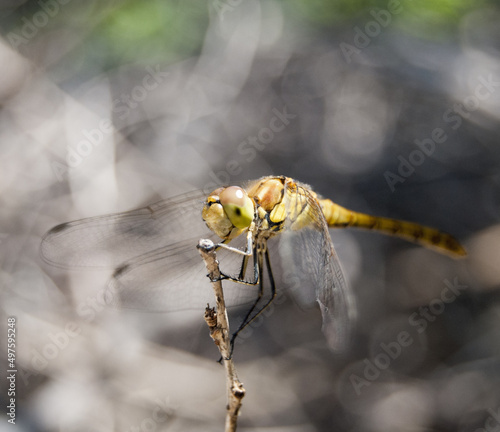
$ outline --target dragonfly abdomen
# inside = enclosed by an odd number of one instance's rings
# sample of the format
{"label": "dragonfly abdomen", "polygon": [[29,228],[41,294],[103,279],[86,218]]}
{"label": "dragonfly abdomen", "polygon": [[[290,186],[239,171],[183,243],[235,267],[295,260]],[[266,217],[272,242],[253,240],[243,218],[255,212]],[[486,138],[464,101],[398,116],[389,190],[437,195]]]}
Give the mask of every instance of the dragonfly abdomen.
{"label": "dragonfly abdomen", "polygon": [[411,222],[403,221],[382,217],[378,217],[356,212],[346,209],[334,203],[330,199],[319,200],[329,226],[334,228],[345,227],[354,227],[379,231],[389,235],[395,236],[433,248],[437,248],[441,252],[445,252],[460,256],[466,255],[466,251],[458,241],[451,235],[440,231],[436,229],[424,226]]}

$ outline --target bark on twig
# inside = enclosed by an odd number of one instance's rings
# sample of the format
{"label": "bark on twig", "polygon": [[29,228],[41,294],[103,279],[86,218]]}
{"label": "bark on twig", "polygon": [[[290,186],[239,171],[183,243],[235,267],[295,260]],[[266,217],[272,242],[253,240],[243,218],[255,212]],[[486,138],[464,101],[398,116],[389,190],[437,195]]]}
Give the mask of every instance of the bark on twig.
{"label": "bark on twig", "polygon": [[210,330],[210,334],[220,352],[226,373],[227,397],[227,408],[225,428],[225,432],[232,432],[236,431],[238,414],[242,404],[242,400],[245,394],[245,390],[242,383],[239,381],[231,354],[229,326],[220,276],[221,276],[218,262],[216,256],[214,243],[210,240],[199,240],[198,249],[204,261],[208,271],[208,275],[212,283],[216,300],[216,308],[211,308],[207,305],[205,312],[205,319]]}

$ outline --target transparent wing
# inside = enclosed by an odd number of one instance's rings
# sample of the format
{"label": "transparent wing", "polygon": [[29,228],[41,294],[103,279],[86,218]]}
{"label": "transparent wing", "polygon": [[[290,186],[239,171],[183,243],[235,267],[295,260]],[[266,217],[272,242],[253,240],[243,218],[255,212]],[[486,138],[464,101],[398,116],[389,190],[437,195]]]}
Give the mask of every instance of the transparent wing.
{"label": "transparent wing", "polygon": [[161,201],[142,208],[122,213],[93,217],[61,224],[53,228],[43,236],[41,247],[41,255],[46,262],[63,268],[80,267],[115,267],[128,260],[164,246],[197,236],[202,237],[210,232],[201,219],[201,210],[205,196],[201,191],[197,191]]}
{"label": "transparent wing", "polygon": [[[191,241],[186,241],[155,250],[127,262],[117,268],[107,288],[108,292],[106,299],[113,299],[114,306],[152,311],[171,311],[187,309],[197,309],[202,310],[206,307],[207,303],[214,304],[214,293],[207,277],[207,270],[197,249],[198,239]],[[228,307],[249,303],[256,297],[257,287],[224,281],[224,296]],[[222,265],[237,267],[241,261],[241,256],[233,253],[228,253],[221,259]]]}
{"label": "transparent wing", "polygon": [[[41,255],[46,262],[63,268],[102,267],[115,268],[114,274],[106,289],[106,299],[115,306],[152,311],[170,311],[186,309],[204,308],[208,302],[213,304],[213,293],[206,275],[206,269],[196,247],[200,238],[210,238],[216,242],[220,240],[206,227],[201,216],[201,211],[206,195],[198,191],[161,201],[139,209],[121,213],[88,218],[62,224],[53,228],[44,236],[41,246]],[[224,287],[227,305],[245,304],[255,297],[256,287],[227,282]],[[231,274],[236,272],[241,261],[241,255],[222,252],[217,254],[221,257],[222,268]]]}
{"label": "transparent wing", "polygon": [[303,304],[310,304],[317,300],[321,310],[323,322],[322,329],[331,348],[338,352],[345,351],[349,345],[355,321],[356,310],[354,298],[347,285],[336,253],[330,237],[327,225],[317,200],[304,187],[299,186],[299,193],[287,191],[284,196],[287,213],[287,219],[281,240],[280,251],[285,272],[289,272],[293,277],[287,279],[295,282],[291,289],[295,297]]}

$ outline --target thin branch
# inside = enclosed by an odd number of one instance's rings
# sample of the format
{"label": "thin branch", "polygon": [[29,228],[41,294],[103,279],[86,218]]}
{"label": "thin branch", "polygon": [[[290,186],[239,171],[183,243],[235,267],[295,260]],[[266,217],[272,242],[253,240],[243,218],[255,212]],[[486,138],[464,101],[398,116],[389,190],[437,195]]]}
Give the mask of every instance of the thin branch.
{"label": "thin branch", "polygon": [[209,277],[214,290],[216,301],[216,308],[211,308],[207,305],[205,312],[205,319],[210,330],[210,334],[220,352],[225,368],[226,374],[227,396],[227,408],[225,428],[225,432],[235,432],[237,425],[237,419],[245,392],[243,384],[239,381],[231,354],[229,326],[222,287],[221,276],[218,262],[216,256],[214,243],[210,240],[199,240],[198,248],[207,268]]}

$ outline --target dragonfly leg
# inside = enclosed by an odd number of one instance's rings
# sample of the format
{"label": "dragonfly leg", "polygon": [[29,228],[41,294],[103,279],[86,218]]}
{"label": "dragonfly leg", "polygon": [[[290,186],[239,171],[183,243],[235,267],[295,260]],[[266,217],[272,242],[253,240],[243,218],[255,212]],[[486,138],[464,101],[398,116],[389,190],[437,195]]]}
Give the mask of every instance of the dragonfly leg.
{"label": "dragonfly leg", "polygon": [[239,275],[236,278],[232,276],[221,273],[221,276],[219,280],[231,280],[231,281],[248,285],[256,285],[259,280],[259,269],[258,265],[254,264],[254,276],[253,281],[248,281],[244,280],[245,275],[248,263],[249,256],[256,256],[256,252],[253,246],[253,236],[252,231],[250,228],[247,234],[247,243],[246,250],[244,251],[240,249],[229,246],[223,242],[219,243],[216,247],[221,247],[233,252],[243,255],[242,263],[240,269]]}
{"label": "dragonfly leg", "polygon": [[259,266],[254,264],[254,271],[253,280],[246,280],[244,279],[248,262],[249,256],[245,255],[242,260],[242,262],[238,276],[236,277],[221,272],[221,275],[218,280],[229,280],[238,283],[246,285],[250,285],[254,286],[258,284],[260,279],[259,274]]}
{"label": "dragonfly leg", "polygon": [[[259,291],[258,296],[252,307],[251,307],[242,323],[236,332],[231,336],[229,358],[225,360],[231,359],[234,346],[234,341],[238,333],[246,326],[245,323],[261,298],[263,293],[263,287],[262,278],[259,278],[259,264],[262,268],[262,256],[260,253],[260,259],[254,258],[254,281],[252,282],[242,280],[245,274],[249,256],[246,254],[243,258],[240,270],[239,278],[234,278],[230,276],[221,273],[221,280],[225,279],[233,281],[239,283],[251,285],[255,285],[259,282]],[[253,252],[254,257],[257,256],[257,251],[254,247]],[[222,357],[219,359],[219,363],[222,363],[223,358]]]}
{"label": "dragonfly leg", "polygon": [[[256,300],[250,309],[247,313],[244,319],[239,327],[233,334],[231,338],[230,345],[230,353],[232,354],[234,348],[234,344],[238,334],[256,319],[271,303],[275,299],[276,295],[276,288],[271,266],[269,255],[267,248],[266,247],[265,254],[266,267],[269,275],[271,290],[271,296],[267,302],[255,313],[253,317],[250,317],[255,308],[256,308],[262,297],[264,288],[263,281],[263,277],[259,277],[259,292]],[[262,254],[259,254],[259,258],[257,264],[260,269],[262,269],[263,265]],[[256,271],[258,272],[258,268]]]}
{"label": "dragonfly leg", "polygon": [[[259,279],[259,266],[254,265],[254,269],[253,282],[247,281],[244,280],[247,268],[248,263],[249,255],[244,255],[240,269],[239,275],[238,277],[239,281],[246,284],[255,285],[258,283]],[[255,256],[256,252],[254,250],[251,255]]]}
{"label": "dragonfly leg", "polygon": [[[242,260],[242,262],[239,275],[238,278],[242,280],[244,280],[244,279],[246,272],[249,257],[246,255],[245,255]],[[255,278],[254,280],[256,280]]]}
{"label": "dragonfly leg", "polygon": [[255,229],[255,224],[253,221],[247,232],[247,241],[246,250],[243,250],[227,245],[224,240],[216,245],[216,249],[220,247],[228,250],[232,252],[240,254],[246,256],[251,256],[253,253],[253,236]]}

